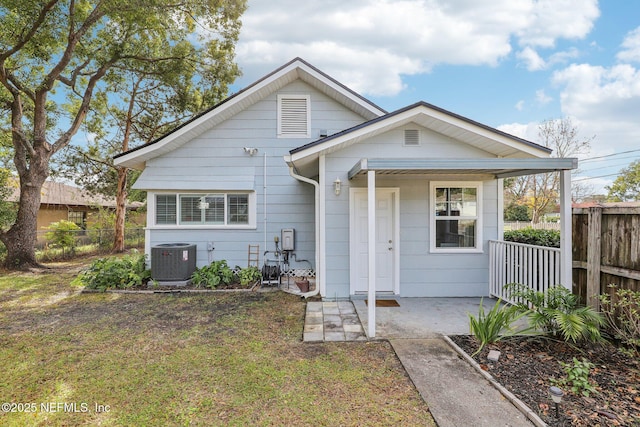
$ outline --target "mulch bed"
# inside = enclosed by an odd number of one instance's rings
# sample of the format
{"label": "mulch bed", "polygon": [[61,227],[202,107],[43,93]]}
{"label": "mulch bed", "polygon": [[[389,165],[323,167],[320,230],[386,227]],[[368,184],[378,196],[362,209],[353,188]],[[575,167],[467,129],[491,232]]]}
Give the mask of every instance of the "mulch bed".
{"label": "mulch bed", "polygon": [[[580,343],[575,345],[538,337],[514,337],[489,345],[474,357],[481,367],[534,411],[550,426],[640,426],[640,358],[626,355],[610,344],[600,344]],[[560,408],[559,418],[555,414],[555,407],[549,396],[549,388],[552,384],[552,379],[560,380],[566,377],[560,362],[572,362],[574,357],[580,360],[586,359],[596,366],[590,372],[589,378],[597,393],[591,393],[588,397],[572,393],[569,387],[561,387],[565,393]],[[474,336],[450,336],[450,338],[470,356],[480,345]],[[497,363],[488,361],[487,357],[489,350],[497,350],[502,353]]]}

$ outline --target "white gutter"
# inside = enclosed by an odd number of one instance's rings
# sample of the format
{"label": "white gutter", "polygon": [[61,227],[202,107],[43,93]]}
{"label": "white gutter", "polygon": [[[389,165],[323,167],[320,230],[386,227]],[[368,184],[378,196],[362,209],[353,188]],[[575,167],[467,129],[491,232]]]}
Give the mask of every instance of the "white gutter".
{"label": "white gutter", "polygon": [[296,293],[296,295],[306,298],[313,296],[318,295],[321,287],[320,285],[323,278],[320,272],[319,266],[320,252],[320,221],[319,208],[320,204],[319,187],[319,183],[311,179],[295,173],[293,164],[289,155],[285,159],[289,167],[289,175],[302,182],[310,184],[314,186],[315,198],[315,261],[316,278],[315,289],[312,291],[300,294]]}

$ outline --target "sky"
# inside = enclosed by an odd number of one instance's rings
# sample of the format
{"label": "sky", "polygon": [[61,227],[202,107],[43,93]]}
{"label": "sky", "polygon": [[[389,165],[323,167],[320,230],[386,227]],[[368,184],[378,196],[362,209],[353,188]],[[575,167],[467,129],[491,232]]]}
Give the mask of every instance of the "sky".
{"label": "sky", "polygon": [[335,0],[310,1],[289,0],[248,0],[239,42],[236,46],[237,62],[244,73],[231,89],[239,90],[296,57],[300,57],[390,112],[421,100],[531,141],[540,142],[537,135],[539,124],[550,119],[570,118],[579,131],[579,139],[592,139],[590,151],[579,155],[580,167],[572,179],[590,187],[594,193],[606,194],[605,186],[610,185],[619,171],[640,157],[640,1],[632,0]]}

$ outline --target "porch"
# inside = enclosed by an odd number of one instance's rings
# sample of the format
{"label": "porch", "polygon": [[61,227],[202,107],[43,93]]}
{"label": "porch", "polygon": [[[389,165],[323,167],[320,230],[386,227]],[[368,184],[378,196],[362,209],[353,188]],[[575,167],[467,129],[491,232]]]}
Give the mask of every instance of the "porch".
{"label": "porch", "polygon": [[[380,304],[375,306],[375,328],[369,327],[371,309],[364,297],[338,301],[308,302],[304,334],[304,341],[357,341],[368,338],[403,339],[431,339],[446,335],[469,334],[469,314],[477,315],[481,302],[487,312],[492,308],[498,298],[507,303],[519,302],[503,288],[508,283],[520,283],[536,291],[545,291],[554,285],[561,285],[561,266],[560,249],[493,240],[489,244],[489,297],[436,297],[426,298],[388,297],[379,301],[393,304]],[[375,329],[375,335],[370,332]]]}

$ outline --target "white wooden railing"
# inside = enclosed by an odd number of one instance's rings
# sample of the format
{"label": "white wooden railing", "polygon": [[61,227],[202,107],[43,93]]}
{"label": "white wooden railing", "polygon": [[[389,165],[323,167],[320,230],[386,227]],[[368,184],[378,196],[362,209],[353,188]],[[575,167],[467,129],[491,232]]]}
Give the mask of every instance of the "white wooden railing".
{"label": "white wooden railing", "polygon": [[491,296],[499,298],[506,302],[513,303],[517,302],[509,293],[504,290],[505,285],[511,283],[519,283],[537,291],[545,291],[550,287],[560,283],[560,249],[509,242],[489,240],[490,260],[489,282]]}

